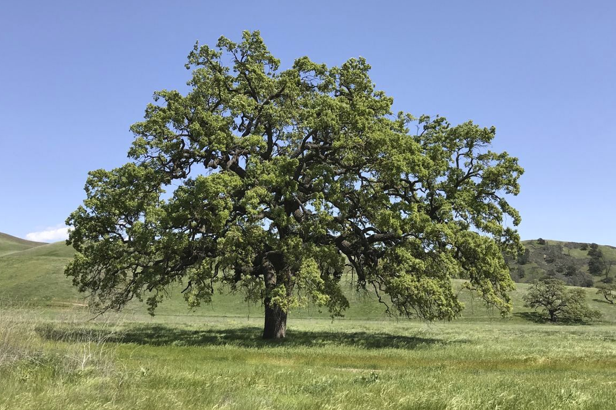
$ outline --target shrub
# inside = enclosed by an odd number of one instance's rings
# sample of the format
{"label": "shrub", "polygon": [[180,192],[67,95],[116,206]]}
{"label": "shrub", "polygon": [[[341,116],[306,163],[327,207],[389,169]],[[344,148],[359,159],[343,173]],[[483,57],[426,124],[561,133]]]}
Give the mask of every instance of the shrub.
{"label": "shrub", "polygon": [[594,287],[594,281],[593,276],[585,272],[580,271],[576,275],[569,277],[567,283],[572,286],[585,287]]}
{"label": "shrub", "polygon": [[571,263],[572,264],[567,265],[565,269],[565,275],[568,276],[573,276],[577,274],[578,272],[577,268],[575,264]]}
{"label": "shrub", "polygon": [[522,253],[518,256],[517,261],[518,264],[523,265],[527,264],[529,261],[530,255],[530,251],[527,247],[527,249],[525,249],[524,253]]}

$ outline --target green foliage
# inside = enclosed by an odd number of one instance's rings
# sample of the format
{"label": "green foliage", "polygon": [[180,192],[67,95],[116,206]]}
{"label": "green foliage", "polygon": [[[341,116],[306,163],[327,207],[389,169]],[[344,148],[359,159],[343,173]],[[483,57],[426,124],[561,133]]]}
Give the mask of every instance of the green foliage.
{"label": "green foliage", "polygon": [[517,263],[521,265],[524,265],[528,263],[529,261],[530,254],[530,250],[529,249],[525,249],[523,253],[520,253],[517,259]]}
{"label": "green foliage", "polygon": [[593,243],[588,251],[588,255],[590,258],[588,261],[588,268],[589,272],[593,275],[604,275],[602,282],[606,283],[610,283],[614,280],[609,275],[612,267],[615,263],[614,260],[609,260],[604,254],[601,248],[597,244]]}
{"label": "green foliage", "polygon": [[601,257],[602,255],[602,250],[600,249],[598,244],[594,243],[593,243],[589,245],[588,256],[593,257]]}
{"label": "green foliage", "polygon": [[530,283],[545,276],[550,275],[565,281],[568,285],[577,286],[592,287],[596,283],[611,279],[610,269],[616,262],[616,248],[605,245],[597,245],[597,250],[601,251],[606,268],[601,275],[592,275],[588,273],[588,263],[591,258],[586,252],[581,250],[582,243],[553,241],[540,246],[536,240],[530,240],[522,243],[527,251],[528,257],[506,258],[507,262],[512,272],[517,272],[521,267],[524,272],[521,276],[519,273],[511,276],[517,281]]}
{"label": "green foliage", "polygon": [[594,278],[590,274],[577,270],[573,275],[566,277],[566,281],[568,285],[574,286],[585,287],[590,287],[594,286]]}
{"label": "green foliage", "polygon": [[546,314],[548,319],[552,322],[562,321],[581,322],[588,320],[596,319],[601,316],[600,312],[589,307],[586,301],[586,294],[583,289],[575,288],[567,289],[564,282],[557,279],[548,278],[541,281],[535,282],[528,291],[524,298],[527,307],[535,309],[540,309]]}
{"label": "green foliage", "polygon": [[589,272],[593,275],[603,275],[605,267],[605,263],[603,259],[603,252],[599,249],[597,244],[593,243],[588,251],[588,255],[590,258],[588,262],[588,266]]}
{"label": "green foliage", "polygon": [[577,267],[572,262],[565,267],[565,271],[564,272],[566,276],[574,276],[578,271]]}
{"label": "green foliage", "polygon": [[546,241],[544,239],[540,238],[537,240],[537,244],[541,245],[545,245],[546,243]]}
{"label": "green foliage", "polygon": [[155,103],[147,106],[144,120],[131,126],[135,139],[128,155],[134,161],[112,171],[91,171],[86,186],[87,199],[66,221],[73,229],[68,242],[78,252],[65,270],[82,292],[90,292],[102,309],[123,307],[131,298],[146,299],[153,312],[169,287],[180,282],[190,306],[210,301],[217,284],[224,284],[283,312],[310,302],[327,308],[333,316],[341,315],[349,303],[339,285],[346,264],[351,267],[359,288],[373,288],[391,312],[428,319],[453,319],[463,308],[452,289],[451,278],[461,276],[491,305],[506,314],[511,308],[508,292],[514,287],[501,252],[517,253],[521,248],[516,230],[502,226],[507,216],[518,226],[521,217],[505,198],[519,193],[518,177],[524,172],[514,157],[487,149],[495,136],[495,128],[482,128],[471,122],[452,127],[444,118],[391,113],[393,99],[375,88],[369,76],[370,67],[363,58],[349,60],[339,67],[328,67],[301,57],[285,71],[264,44],[258,32],[245,32],[240,44],[222,37],[215,48],[195,45],[186,66],[193,69],[188,95],[166,90],[155,92]]}

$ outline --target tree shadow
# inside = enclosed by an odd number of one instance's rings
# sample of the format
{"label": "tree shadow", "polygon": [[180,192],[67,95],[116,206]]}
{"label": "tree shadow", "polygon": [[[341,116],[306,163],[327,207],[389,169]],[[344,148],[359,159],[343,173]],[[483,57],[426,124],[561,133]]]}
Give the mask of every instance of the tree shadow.
{"label": "tree shadow", "polygon": [[560,318],[554,322],[550,321],[548,317],[537,312],[518,312],[513,315],[535,323],[542,324],[565,325],[591,325],[593,321],[587,320],[576,320],[565,318]]}
{"label": "tree shadow", "polygon": [[613,307],[614,304],[608,302],[607,300],[603,299],[594,298],[593,300],[594,302],[603,303],[610,305],[612,305]]}
{"label": "tree shadow", "polygon": [[464,340],[448,341],[439,339],[369,332],[339,332],[288,330],[286,339],[277,340],[265,340],[261,338],[262,329],[257,327],[236,327],[224,329],[190,329],[161,325],[137,325],[117,331],[83,327],[69,327],[61,325],[45,324],[36,327],[36,331],[39,336],[48,340],[71,342],[84,341],[98,341],[157,346],[212,346],[227,345],[250,348],[349,346],[370,349],[392,348],[399,349],[419,349],[435,345],[440,345],[468,343]]}
{"label": "tree shadow", "polygon": [[537,312],[517,312],[513,314],[513,315],[532,322],[544,324],[545,323],[553,323],[549,321],[547,317]]}

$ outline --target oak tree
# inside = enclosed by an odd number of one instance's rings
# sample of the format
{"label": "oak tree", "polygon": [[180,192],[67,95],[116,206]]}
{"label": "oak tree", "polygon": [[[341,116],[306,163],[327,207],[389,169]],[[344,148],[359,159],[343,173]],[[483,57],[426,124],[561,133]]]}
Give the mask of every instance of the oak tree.
{"label": "oak tree", "polygon": [[614,265],[614,261],[607,259],[604,255],[602,251],[596,243],[592,243],[588,251],[588,255],[590,258],[588,261],[588,268],[589,272],[593,275],[605,275],[604,281],[609,282],[610,279],[609,274],[613,265]]}
{"label": "oak tree", "polygon": [[187,61],[192,74],[187,95],[169,89],[154,93],[154,103],[147,106],[144,120],[131,126],[135,137],[129,152],[130,162],[116,169],[90,171],[85,188],[87,199],[66,221],[72,229],[68,241],[77,251],[66,272],[81,291],[89,292],[99,309],[119,309],[133,298],[146,299],[152,313],[169,289],[181,289],[190,307],[210,300],[215,290],[225,286],[265,305],[264,338],[284,338],[288,311],[309,302],[328,309],[336,317],[350,305],[340,286],[349,271],[359,288],[372,289],[390,312],[427,319],[453,319],[463,308],[452,287],[452,278],[461,277],[489,303],[505,313],[512,309],[507,292],[514,287],[501,252],[519,252],[519,237],[514,227],[521,219],[505,198],[519,193],[518,177],[524,172],[514,157],[488,150],[496,131],[467,122],[453,127],[445,118],[392,113],[392,98],[377,90],[369,76],[370,65],[362,58],[352,59],[335,68],[301,57],[285,70],[264,44],[258,32],[245,32],[239,44],[222,37],[214,48],[196,44]]}
{"label": "oak tree", "polygon": [[586,301],[586,294],[584,290],[579,288],[567,288],[564,282],[558,279],[547,278],[542,280],[534,282],[529,289],[527,293],[523,298],[526,302],[526,306],[536,310],[540,310],[547,315],[547,319],[552,322],[562,321],[581,322],[598,318],[601,316],[600,312],[589,307]]}
{"label": "oak tree", "polygon": [[597,285],[597,290],[596,294],[602,295],[606,301],[610,304],[614,304],[614,302],[616,298],[616,285],[612,284],[609,284],[601,283]]}

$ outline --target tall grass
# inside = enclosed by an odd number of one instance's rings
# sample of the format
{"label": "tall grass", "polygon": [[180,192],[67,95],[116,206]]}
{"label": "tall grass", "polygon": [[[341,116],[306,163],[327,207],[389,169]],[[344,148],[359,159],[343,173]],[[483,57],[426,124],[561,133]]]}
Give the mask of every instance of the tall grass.
{"label": "tall grass", "polygon": [[[98,325],[102,331],[80,327],[80,332],[75,332],[75,328],[83,325],[83,320],[75,316],[66,317],[62,324],[62,329],[58,330],[57,325],[40,319],[34,310],[13,308],[0,310],[0,376],[22,380],[26,380],[36,376],[48,376],[57,381],[74,378],[80,375],[95,373],[99,375],[108,375],[114,370],[114,347],[108,346],[107,340],[114,335],[119,324],[107,321]],[[55,340],[50,343],[49,332],[55,332]]]}
{"label": "tall grass", "polygon": [[291,323],[287,340],[273,343],[259,339],[261,320],[209,319],[198,318],[191,323],[130,322],[116,319],[91,322],[71,314],[54,320],[42,319],[36,311],[22,311],[2,318],[3,350],[13,352],[0,368],[0,409],[172,409],[440,409],[616,409],[616,327],[611,325],[591,326],[565,326],[512,322],[457,323],[428,325],[416,322],[303,320]]}

